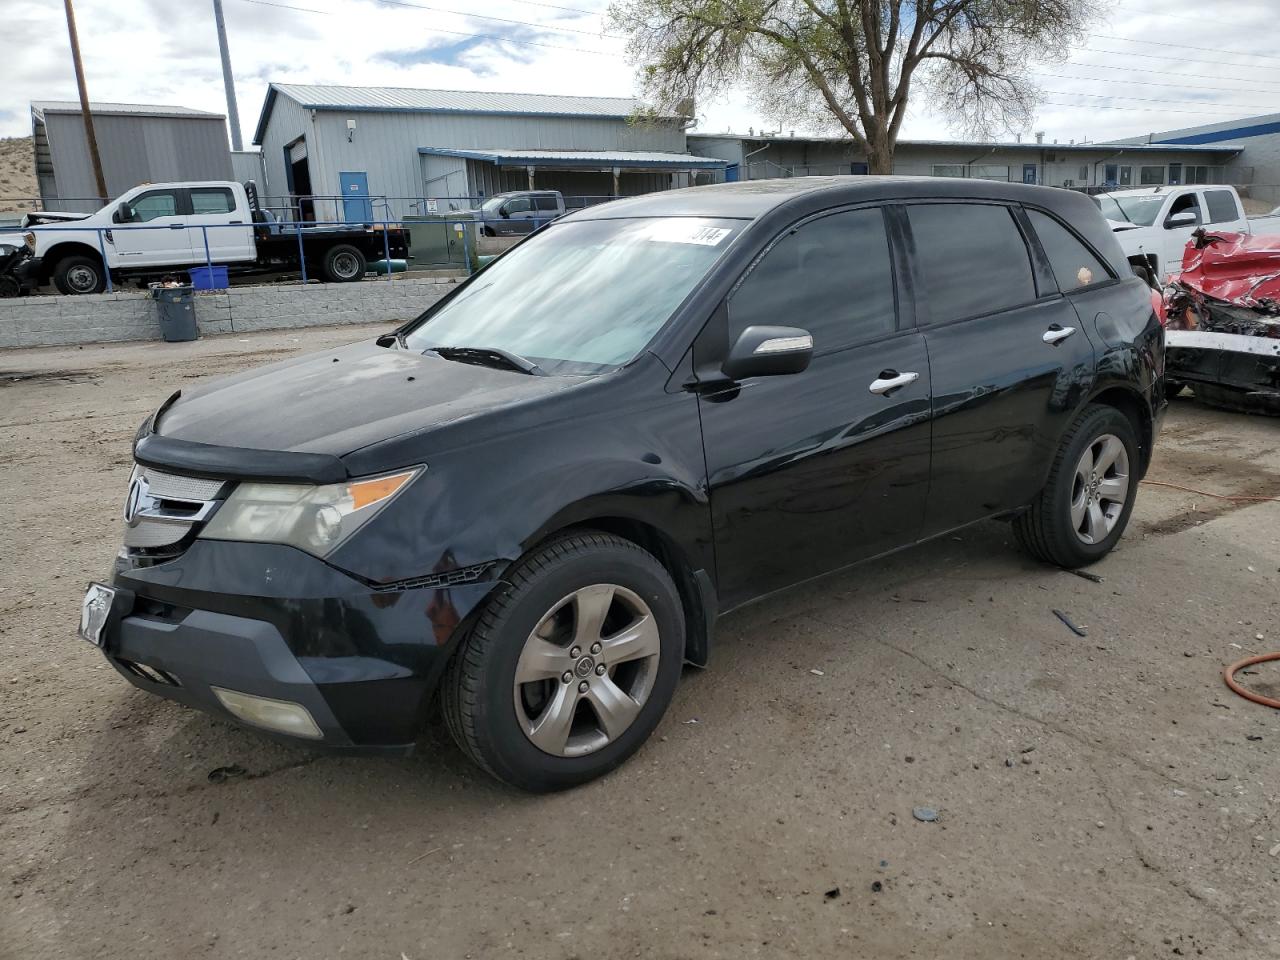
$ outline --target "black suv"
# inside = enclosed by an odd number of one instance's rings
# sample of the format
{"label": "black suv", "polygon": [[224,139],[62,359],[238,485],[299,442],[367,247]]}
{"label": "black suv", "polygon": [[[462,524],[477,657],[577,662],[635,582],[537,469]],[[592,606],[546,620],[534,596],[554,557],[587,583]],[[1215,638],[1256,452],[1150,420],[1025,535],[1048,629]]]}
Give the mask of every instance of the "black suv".
{"label": "black suv", "polygon": [[852,177],[736,183],[656,194],[581,210],[534,234],[400,330],[371,341],[258,368],[169,398],[139,429],[125,513],[127,529],[110,584],[90,586],[80,629],[135,686],[285,737],[340,749],[410,750],[431,710],[440,708],[461,749],[495,777],[533,791],[574,785],[616,767],[650,735],[669,703],[684,661],[707,663],[717,616],[777,590],[988,518],[1006,518],[1033,557],[1072,568],[1104,557],[1124,531],[1164,408],[1164,338],[1149,296],[1089,198],[1063,190],[969,180]]}

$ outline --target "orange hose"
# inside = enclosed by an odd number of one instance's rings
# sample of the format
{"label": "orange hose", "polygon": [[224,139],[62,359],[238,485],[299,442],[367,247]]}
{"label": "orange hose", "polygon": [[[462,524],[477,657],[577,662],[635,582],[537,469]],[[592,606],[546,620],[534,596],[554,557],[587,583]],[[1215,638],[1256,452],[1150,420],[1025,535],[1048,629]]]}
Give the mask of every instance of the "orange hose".
{"label": "orange hose", "polygon": [[1247,501],[1280,502],[1280,497],[1237,495],[1225,495],[1212,493],[1169,482],[1164,482],[1155,480],[1145,479],[1140,482],[1144,484],[1163,486],[1202,496],[1232,501]]}
{"label": "orange hose", "polygon": [[1243,668],[1264,662],[1280,660],[1280,653],[1269,653],[1245,658],[1225,668],[1223,675],[1226,685],[1236,694],[1253,702],[1280,710],[1280,700],[1266,697],[1248,690],[1235,680],[1234,674]]}

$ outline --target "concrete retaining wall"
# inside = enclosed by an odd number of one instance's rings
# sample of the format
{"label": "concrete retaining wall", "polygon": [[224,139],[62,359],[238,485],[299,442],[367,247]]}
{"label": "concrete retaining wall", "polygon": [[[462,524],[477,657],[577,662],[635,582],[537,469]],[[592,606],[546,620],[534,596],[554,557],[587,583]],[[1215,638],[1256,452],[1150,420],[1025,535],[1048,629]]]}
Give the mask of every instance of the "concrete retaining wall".
{"label": "concrete retaining wall", "polygon": [[[234,287],[228,290],[200,292],[195,295],[196,320],[202,335],[324,325],[387,322],[389,326],[412,318],[449,291],[458,279],[393,277],[347,284],[288,284]],[[0,300],[0,348],[60,345],[129,340],[161,339],[157,308],[146,291],[131,290],[90,296],[43,296]]]}

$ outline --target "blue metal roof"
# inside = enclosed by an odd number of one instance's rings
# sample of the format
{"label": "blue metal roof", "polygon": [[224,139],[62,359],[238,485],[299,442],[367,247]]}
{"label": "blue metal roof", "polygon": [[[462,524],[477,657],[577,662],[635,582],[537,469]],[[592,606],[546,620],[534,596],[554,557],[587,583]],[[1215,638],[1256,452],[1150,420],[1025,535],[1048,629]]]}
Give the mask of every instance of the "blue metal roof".
{"label": "blue metal roof", "polygon": [[490,149],[464,149],[429,147],[418,147],[419,154],[445,156],[484,161],[502,165],[521,165],[525,166],[594,168],[607,167],[695,169],[715,169],[727,166],[726,160],[684,154],[660,152],[612,151],[587,150],[579,151],[498,148]]}

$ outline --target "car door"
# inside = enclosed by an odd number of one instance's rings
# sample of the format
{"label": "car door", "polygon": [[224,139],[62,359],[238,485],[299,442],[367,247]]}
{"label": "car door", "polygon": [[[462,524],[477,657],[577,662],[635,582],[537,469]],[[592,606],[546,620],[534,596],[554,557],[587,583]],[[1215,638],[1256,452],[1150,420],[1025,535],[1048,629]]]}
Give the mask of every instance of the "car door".
{"label": "car door", "polygon": [[1216,231],[1249,232],[1249,226],[1247,218],[1242,210],[1236,193],[1231,188],[1208,188],[1203,191],[1202,196],[1204,208],[1204,222]]}
{"label": "car door", "polygon": [[916,289],[917,320],[923,329],[932,375],[932,470],[923,533],[933,535],[1027,504],[1040,488],[1060,439],[1093,375],[1094,349],[1070,302],[1059,293],[1039,251],[1028,247],[1029,227],[1020,211],[1005,203],[963,202],[921,202],[905,206],[905,227]]}
{"label": "car door", "polygon": [[922,522],[929,468],[929,366],[922,335],[898,321],[899,272],[881,207],[867,207],[824,214],[794,226],[775,239],[738,284],[694,346],[696,364],[716,363],[745,328],[759,324],[802,327],[812,334],[815,350],[809,368],[796,375],[750,378],[701,393],[699,402],[715,538],[721,604],[730,606],[915,540]]}
{"label": "car door", "polygon": [[533,197],[527,195],[514,197],[504,203],[502,221],[499,232],[510,234],[525,234],[531,232],[534,226],[533,218],[536,214]]}
{"label": "car door", "polygon": [[120,225],[112,229],[111,238],[119,259],[119,266],[125,269],[190,263],[191,259],[191,243],[187,226],[188,214],[184,192],[181,188],[155,188],[138,194],[122,203],[113,220]]}
{"label": "car door", "polygon": [[247,222],[248,216],[247,210],[238,209],[236,198],[232,188],[223,186],[201,186],[188,188],[191,213],[187,220],[191,242],[192,259],[196,262],[206,262],[206,236],[208,261],[215,264],[224,264],[255,259],[256,253],[251,224]]}
{"label": "car door", "polygon": [[1190,190],[1174,198],[1165,212],[1161,224],[1161,240],[1160,277],[1179,272],[1186,246],[1195,230],[1204,223],[1198,191]]}

